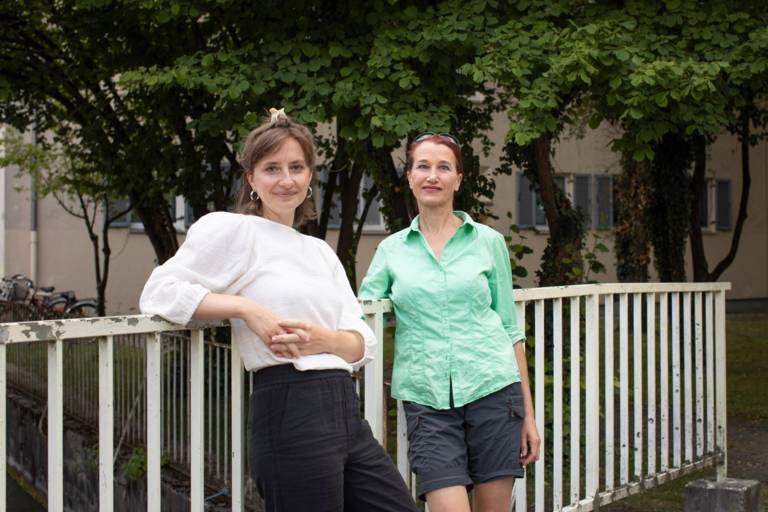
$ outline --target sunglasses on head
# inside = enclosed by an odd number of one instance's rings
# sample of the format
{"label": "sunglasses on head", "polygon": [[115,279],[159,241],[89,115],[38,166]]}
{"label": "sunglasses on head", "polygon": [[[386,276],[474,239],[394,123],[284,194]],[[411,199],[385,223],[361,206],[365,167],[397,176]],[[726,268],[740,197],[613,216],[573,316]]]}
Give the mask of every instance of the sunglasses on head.
{"label": "sunglasses on head", "polygon": [[457,138],[449,133],[424,132],[416,136],[413,140],[414,143],[423,141],[431,137],[438,137],[460,148],[461,146]]}

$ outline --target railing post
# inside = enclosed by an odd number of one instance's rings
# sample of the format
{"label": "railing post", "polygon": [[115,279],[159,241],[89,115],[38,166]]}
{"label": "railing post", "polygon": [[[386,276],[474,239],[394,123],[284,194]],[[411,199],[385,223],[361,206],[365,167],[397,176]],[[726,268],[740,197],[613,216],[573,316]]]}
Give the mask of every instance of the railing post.
{"label": "railing post", "polygon": [[629,482],[629,411],[628,392],[629,380],[628,357],[628,293],[621,293],[619,299],[619,345],[620,399],[619,411],[620,421],[620,431],[619,435],[620,443],[620,453],[619,482],[622,486]]}
{"label": "railing post", "polygon": [[383,421],[385,396],[383,392],[384,346],[383,312],[380,304],[373,316],[372,327],[375,336],[378,341],[373,361],[366,365],[364,373],[365,379],[364,416],[369,423],[375,438],[380,444],[384,445],[384,428]]}
{"label": "railing post", "polygon": [[159,511],[161,506],[161,454],[162,450],[161,435],[161,376],[162,339],[160,332],[156,332],[146,337],[146,376],[147,382],[146,386],[147,400],[147,468],[146,472],[147,478],[147,503],[149,511]]}
{"label": "railing post", "polygon": [[562,302],[562,298],[555,298],[553,302],[552,318],[553,328],[553,480],[552,484],[553,494],[553,510],[560,510],[563,504],[563,495],[562,490],[563,482],[563,375]]}
{"label": "railing post", "polygon": [[190,498],[191,512],[202,512],[204,508],[204,418],[203,414],[204,404],[204,331],[200,329],[191,332],[190,343],[190,415],[189,419],[190,427]]}
{"label": "railing post", "polygon": [[657,428],[656,421],[656,339],[655,335],[656,329],[656,314],[655,293],[651,292],[646,295],[646,344],[647,362],[646,371],[647,391],[646,395],[647,401],[646,416],[647,460],[647,466],[646,475],[653,476],[656,472],[656,432]]}
{"label": "railing post", "polygon": [[545,496],[545,462],[546,442],[544,426],[545,422],[545,327],[545,300],[537,300],[535,304],[535,378],[534,382],[535,396],[535,413],[536,425],[541,441],[541,446],[539,459],[535,463],[535,512],[543,512]]}
{"label": "railing post", "polygon": [[48,510],[63,510],[63,347],[62,340],[58,338],[48,342],[48,448]]}
{"label": "railing post", "polygon": [[581,482],[580,478],[581,456],[580,452],[581,436],[581,406],[580,402],[581,396],[581,385],[580,366],[581,362],[580,351],[580,297],[571,297],[570,302],[570,400],[571,404],[570,417],[570,457],[570,504],[575,505],[579,504],[581,493]]}
{"label": "railing post", "polygon": [[717,421],[717,444],[722,453],[722,458],[717,470],[717,477],[719,481],[727,477],[727,429],[726,416],[727,412],[726,407],[726,354],[725,303],[725,291],[718,291],[715,296],[716,354],[716,397],[717,405],[716,409]]}
{"label": "railing post", "polygon": [[[526,477],[526,476],[520,479],[516,479],[513,490],[513,504],[516,512],[523,512],[527,510],[527,500]],[[518,324],[525,332],[526,328],[526,317],[525,313],[526,303],[523,301],[515,301],[515,310]],[[523,341],[523,349],[525,352],[525,341]]]}
{"label": "railing post", "polygon": [[695,455],[696,459],[704,455],[704,392],[703,335],[703,298],[701,292],[697,292],[694,297],[694,361],[695,383],[695,408],[696,412],[695,425],[695,444],[696,448]]}
{"label": "railing post", "polygon": [[614,416],[614,331],[614,294],[604,295],[604,375],[605,439],[605,458],[604,462],[605,474],[605,491],[612,491],[615,483],[614,474],[615,447],[614,442],[615,429]]}
{"label": "railing post", "polygon": [[231,500],[233,512],[240,512],[244,511],[243,453],[244,449],[243,434],[243,365],[237,344],[233,342],[231,346],[231,433],[232,440],[231,449]]}
{"label": "railing post", "polygon": [[7,412],[6,403],[6,387],[7,383],[6,372],[6,343],[0,343],[0,510],[6,510],[6,416]]}
{"label": "railing post", "polygon": [[660,323],[659,330],[660,335],[659,340],[660,388],[659,392],[660,398],[659,424],[660,458],[660,468],[662,472],[667,472],[669,465],[669,449],[668,434],[669,430],[668,413],[669,380],[668,329],[668,294],[663,292],[660,296],[659,311],[659,319]]}
{"label": "railing post", "polygon": [[634,477],[638,480],[642,479],[643,475],[642,469],[643,465],[643,410],[642,406],[643,400],[643,368],[642,333],[643,329],[642,322],[642,295],[639,293],[634,293],[632,302],[633,306],[633,396],[634,418],[633,422],[634,432],[633,440],[634,464]]}
{"label": "railing post", "polygon": [[585,348],[585,370],[586,386],[585,409],[586,464],[585,469],[585,481],[586,487],[585,498],[594,498],[597,494],[599,483],[599,469],[600,441],[599,414],[600,410],[599,393],[599,295],[593,294],[585,298],[586,327]]}
{"label": "railing post", "polygon": [[106,336],[99,339],[98,344],[99,378],[99,384],[98,388],[99,402],[98,414],[99,418],[99,508],[100,512],[112,512],[114,505],[113,493],[114,477],[114,463],[113,459],[114,445],[113,439],[114,431],[114,403],[113,336]]}

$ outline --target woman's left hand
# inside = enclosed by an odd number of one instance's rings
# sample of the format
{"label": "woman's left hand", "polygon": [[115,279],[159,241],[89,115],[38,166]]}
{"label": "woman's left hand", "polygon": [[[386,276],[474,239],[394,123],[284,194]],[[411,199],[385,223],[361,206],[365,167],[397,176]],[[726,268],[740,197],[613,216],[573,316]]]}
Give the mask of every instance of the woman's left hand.
{"label": "woman's left hand", "polygon": [[523,421],[521,447],[521,464],[526,465],[539,459],[541,441],[536,426],[534,416],[526,416]]}
{"label": "woman's left hand", "polygon": [[331,337],[327,335],[330,331],[322,326],[297,320],[280,320],[277,324],[288,332],[284,334],[273,335],[269,343],[270,349],[274,352],[282,352],[288,343],[296,346],[302,355],[306,355],[327,352],[331,352],[327,342]]}

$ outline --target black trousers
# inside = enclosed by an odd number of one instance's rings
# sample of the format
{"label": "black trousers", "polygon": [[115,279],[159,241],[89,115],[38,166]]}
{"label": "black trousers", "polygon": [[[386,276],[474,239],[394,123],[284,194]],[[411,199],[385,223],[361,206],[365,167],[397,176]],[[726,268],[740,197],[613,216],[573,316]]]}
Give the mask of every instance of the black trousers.
{"label": "black trousers", "polygon": [[416,507],[401,477],[388,455],[374,438],[368,424],[360,416],[360,405],[351,376],[344,370],[296,371],[292,365],[282,365],[263,369],[256,373],[250,403],[248,434],[250,472],[265,503],[265,512],[380,512],[417,511]]}

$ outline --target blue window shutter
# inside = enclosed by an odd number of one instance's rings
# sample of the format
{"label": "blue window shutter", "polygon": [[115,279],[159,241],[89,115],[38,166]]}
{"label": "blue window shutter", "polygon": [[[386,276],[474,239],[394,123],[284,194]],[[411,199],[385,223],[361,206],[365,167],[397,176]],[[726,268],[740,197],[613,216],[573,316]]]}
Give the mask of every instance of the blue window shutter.
{"label": "blue window shutter", "polygon": [[[383,224],[380,208],[380,195],[377,195],[372,202],[365,219],[364,220],[364,225],[369,226],[377,227]],[[362,192],[370,190],[374,184],[373,178],[369,175],[365,174],[361,185],[362,187]],[[365,204],[364,194],[361,193],[359,204],[359,209],[361,214]]]}
{"label": "blue window shutter", "polygon": [[709,197],[708,190],[708,186],[705,181],[704,185],[699,192],[699,222],[701,228],[706,229],[709,227],[708,219],[709,211],[709,206],[708,201]]}
{"label": "blue window shutter", "polygon": [[605,229],[610,228],[613,224],[613,199],[612,195],[613,189],[611,176],[596,176],[596,227],[599,229]]}
{"label": "blue window shutter", "polygon": [[716,215],[716,225],[717,229],[727,230],[731,228],[731,184],[730,180],[717,180],[716,187],[716,207],[715,211]]}
{"label": "blue window shutter", "polygon": [[591,182],[592,175],[574,175],[574,192],[573,196],[574,208],[581,209],[586,216],[586,224],[588,227],[592,227],[592,219]]}
{"label": "blue window shutter", "polygon": [[192,224],[197,220],[196,216],[194,215],[194,211],[189,202],[185,201],[184,222],[185,227],[189,227]]}
{"label": "blue window shutter", "polygon": [[530,183],[522,172],[518,174],[518,189],[517,222],[518,227],[529,227],[533,226],[533,207],[534,209],[533,193],[530,189]]}

